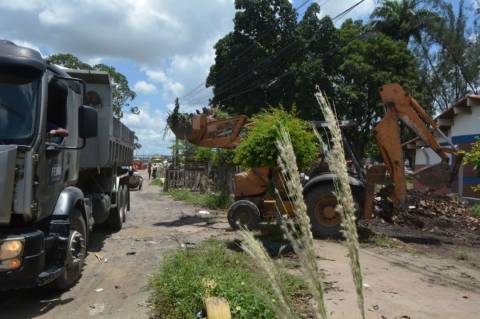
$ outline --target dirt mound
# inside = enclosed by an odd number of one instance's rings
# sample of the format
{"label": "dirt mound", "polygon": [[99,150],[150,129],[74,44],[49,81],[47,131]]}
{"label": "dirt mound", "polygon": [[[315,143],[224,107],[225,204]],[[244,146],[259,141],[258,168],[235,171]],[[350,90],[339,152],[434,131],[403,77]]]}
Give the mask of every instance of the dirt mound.
{"label": "dirt mound", "polygon": [[457,196],[435,194],[430,192],[422,192],[409,190],[406,205],[400,208],[395,209],[392,218],[387,222],[378,218],[367,222],[366,226],[376,233],[381,233],[389,236],[401,238],[406,236],[428,238],[450,243],[460,243],[473,246],[480,245],[480,219],[474,217],[470,214],[468,203]]}
{"label": "dirt mound", "polygon": [[468,203],[456,196],[442,195],[427,192],[409,191],[406,206],[401,209],[396,210],[392,219],[395,224],[413,227],[426,231],[430,231],[438,229],[460,229],[472,231],[480,231],[480,220],[472,216],[469,210]]}

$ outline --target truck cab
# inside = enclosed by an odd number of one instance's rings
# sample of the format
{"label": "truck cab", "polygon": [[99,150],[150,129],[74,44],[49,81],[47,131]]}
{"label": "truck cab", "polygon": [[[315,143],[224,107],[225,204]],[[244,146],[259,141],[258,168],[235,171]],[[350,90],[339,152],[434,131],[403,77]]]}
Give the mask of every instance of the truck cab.
{"label": "truck cab", "polygon": [[[130,160],[133,153],[133,132],[125,129],[132,141],[132,147],[126,141],[123,152],[111,153],[109,147],[115,148],[118,143],[110,143],[115,120],[111,114],[111,85],[107,74],[89,74],[91,80],[102,78],[102,86],[95,88],[106,96],[103,109],[110,109],[109,116],[99,112],[99,106],[89,102],[87,93],[99,83],[89,83],[82,78],[72,76],[68,71],[51,64],[34,50],[18,46],[9,41],[0,40],[0,289],[13,289],[51,284],[61,289],[69,289],[79,278],[87,251],[89,233],[94,225],[110,221],[110,225],[119,230],[124,219],[124,214],[129,205],[128,187],[123,187],[127,180],[120,167]],[[101,156],[110,157],[102,162]],[[105,134],[105,128],[112,131]],[[120,162],[116,156],[122,157]]]}

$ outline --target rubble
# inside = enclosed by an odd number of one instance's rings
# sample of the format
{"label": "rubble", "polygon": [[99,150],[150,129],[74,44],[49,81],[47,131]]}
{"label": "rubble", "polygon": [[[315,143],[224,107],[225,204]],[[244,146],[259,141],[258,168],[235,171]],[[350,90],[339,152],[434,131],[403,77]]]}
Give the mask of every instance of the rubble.
{"label": "rubble", "polygon": [[480,219],[472,216],[470,212],[468,203],[455,195],[450,195],[438,194],[431,192],[422,192],[414,190],[408,190],[407,201],[403,207],[396,208],[390,218],[386,220],[379,218],[367,222],[365,226],[376,233],[384,234],[390,237],[396,237],[402,239],[412,239],[407,237],[415,237],[418,243],[423,243],[418,239],[425,239],[424,243],[428,243],[428,239],[434,239],[441,242],[452,242],[461,243],[469,245],[480,245]]}
{"label": "rubble", "polygon": [[393,223],[400,225],[413,227],[428,232],[434,232],[442,229],[460,230],[480,233],[480,219],[473,217],[470,213],[468,203],[457,196],[453,195],[447,195],[437,194],[430,192],[422,192],[410,190],[407,197],[406,209],[397,209],[392,218]]}

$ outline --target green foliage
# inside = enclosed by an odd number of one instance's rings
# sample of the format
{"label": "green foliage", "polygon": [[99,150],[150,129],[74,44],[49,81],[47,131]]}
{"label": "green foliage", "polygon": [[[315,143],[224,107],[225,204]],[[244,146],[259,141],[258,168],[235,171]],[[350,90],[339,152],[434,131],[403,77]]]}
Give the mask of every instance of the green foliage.
{"label": "green foliage", "polygon": [[418,73],[416,59],[406,46],[400,41],[393,40],[386,35],[380,34],[374,37],[361,37],[366,27],[360,22],[354,22],[348,19],[340,28],[341,49],[339,53],[342,63],[338,66],[342,76],[337,79],[336,84],[337,88],[334,100],[338,116],[342,119],[353,119],[357,124],[356,128],[347,134],[358,153],[362,156],[365,149],[373,139],[372,124],[378,121],[385,113],[384,106],[378,93],[379,88],[385,83],[400,82],[409,92],[413,96],[424,105],[429,105],[428,101],[418,89]]}
{"label": "green foliage", "polygon": [[164,182],[160,179],[157,178],[157,179],[152,180],[150,183],[150,185],[155,186],[163,187]]}
{"label": "green foliage", "polygon": [[[294,80],[293,76],[283,76],[284,72],[293,61],[299,59],[296,53],[300,46],[296,34],[297,14],[288,0],[235,0],[235,6],[234,31],[229,33],[215,44],[216,57],[207,79],[207,86],[213,87],[214,95],[211,104],[218,105],[230,113],[251,115],[256,113],[266,105],[277,105],[282,104],[287,108],[291,107],[295,93],[293,85]],[[275,56],[274,62],[265,63],[269,58]],[[289,44],[288,54],[281,50]],[[247,94],[238,95],[238,92],[249,90]],[[233,82],[232,79],[243,74],[244,75]],[[282,80],[274,81],[277,76]]]}
{"label": "green foliage", "polygon": [[[66,54],[56,54],[49,56],[48,60],[52,63],[68,68],[73,69],[94,70],[107,72],[110,76],[112,81],[112,101],[114,114],[119,118],[123,117],[123,110],[129,107],[132,100],[136,97],[136,93],[130,89],[127,78],[121,73],[117,71],[114,67],[103,64],[97,64],[93,66],[81,61],[78,57],[68,53]],[[139,111],[137,107],[131,107],[130,111],[137,115]]]}
{"label": "green foliage", "polygon": [[[207,296],[216,296],[225,298],[229,302],[233,318],[274,318],[273,313],[258,296],[259,290],[268,295],[274,296],[273,292],[263,285],[264,280],[260,277],[255,261],[243,253],[235,252],[226,248],[222,242],[216,241],[207,241],[192,249],[176,251],[167,256],[158,270],[150,280],[152,313],[154,318],[170,319],[185,318],[196,318],[196,314],[203,309],[203,298]],[[298,278],[291,275],[285,275],[287,279],[287,286],[291,296],[301,293],[302,284]]]}
{"label": "green foliage", "polygon": [[196,147],[195,151],[195,155],[194,157],[196,161],[208,162],[212,160],[214,156],[214,150],[210,148],[204,147]]}
{"label": "green foliage", "polygon": [[233,202],[232,197],[228,194],[223,192],[219,193],[194,193],[188,190],[183,190],[173,189],[168,192],[168,195],[172,196],[176,200],[184,201],[188,203],[205,207],[211,209],[227,209]]}
{"label": "green foliage", "polygon": [[475,217],[480,218],[480,204],[476,204],[474,205],[470,208],[470,210],[471,214]]}
{"label": "green foliage", "polygon": [[467,152],[462,152],[466,155],[464,155],[464,160],[465,164],[472,164],[474,169],[478,171],[480,171],[480,139],[472,144],[471,150]]}
{"label": "green foliage", "polygon": [[[471,164],[476,171],[480,171],[480,140],[477,140],[477,141],[473,143],[471,148],[470,151],[466,152],[462,151],[461,153],[465,155],[463,159],[465,164]],[[480,192],[480,185],[478,185],[472,188],[474,189],[472,190]]]}
{"label": "green foliage", "polygon": [[440,19],[438,15],[430,9],[424,7],[426,1],[412,0],[382,0],[375,9],[371,16],[372,19],[371,24],[378,30],[395,40],[400,40],[408,43],[411,37],[420,42],[421,40],[421,32],[426,29],[427,29],[436,21]]}
{"label": "green foliage", "polygon": [[195,147],[195,154],[194,158],[196,161],[211,162],[215,166],[229,166],[234,165],[234,151],[227,149],[215,149],[204,147]]}
{"label": "green foliage", "polygon": [[242,166],[247,168],[254,167],[269,167],[273,168],[277,166],[278,151],[275,143],[279,137],[279,125],[282,125],[288,132],[291,138],[299,169],[304,170],[308,169],[318,157],[318,148],[315,137],[308,124],[298,118],[293,114],[278,108],[276,109],[272,108],[256,115],[252,119],[252,127],[248,129],[245,139],[235,151],[235,162]]}
{"label": "green foliage", "polygon": [[[272,0],[236,0],[235,31],[228,34],[215,44],[216,58],[207,80],[207,86],[213,87],[214,96],[211,103],[231,113],[253,115],[272,105],[282,105],[287,111],[296,108],[300,117],[306,120],[322,120],[323,116],[317,106],[314,96],[316,85],[330,98],[337,111],[339,118],[356,120],[358,128],[349,134],[359,154],[363,155],[367,146],[373,139],[371,132],[372,125],[385,113],[378,94],[379,86],[389,82],[399,82],[407,87],[410,93],[423,105],[428,107],[433,96],[420,76],[418,61],[402,39],[418,35],[412,27],[416,21],[429,15],[415,3],[406,3],[407,8],[414,7],[414,12],[401,12],[400,19],[409,18],[408,26],[402,27],[400,35],[374,34],[372,24],[348,20],[340,28],[336,28],[331,18],[322,14],[319,4],[313,3],[307,8],[302,18],[295,21],[295,15],[288,1]],[[380,18],[381,11],[375,17],[388,24],[396,24],[398,19],[390,22],[390,15]],[[424,20],[418,30],[424,30]],[[282,5],[285,11],[280,15]],[[421,15],[415,16],[416,11]]]}

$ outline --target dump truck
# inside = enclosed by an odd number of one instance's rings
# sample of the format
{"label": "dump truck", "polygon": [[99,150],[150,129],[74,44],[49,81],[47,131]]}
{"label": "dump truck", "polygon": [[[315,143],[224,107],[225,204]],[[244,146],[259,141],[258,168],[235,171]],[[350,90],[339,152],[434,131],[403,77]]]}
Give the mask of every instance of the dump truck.
{"label": "dump truck", "polygon": [[107,72],[63,69],[52,64],[33,49],[18,46],[3,39],[0,43],[0,290],[49,285],[65,291],[73,286],[79,279],[87,252],[90,234],[94,225],[105,225],[115,230],[121,229],[129,207],[128,170],[124,167],[131,164],[133,157],[134,133],[114,117],[112,105],[112,82]]}
{"label": "dump truck", "polygon": [[[442,159],[441,163],[426,166],[412,174],[414,178],[429,188],[438,189],[455,181],[463,156],[457,152],[457,148],[445,135],[434,120],[408,92],[399,83],[389,83],[380,87],[379,94],[385,107],[385,115],[373,128],[372,133],[379,148],[383,163],[366,167],[354,152],[350,142],[343,135],[343,142],[347,156],[352,163],[352,168],[349,172],[349,181],[357,208],[358,218],[368,219],[373,218],[376,204],[375,200],[378,186],[383,188],[379,207],[385,219],[391,218],[393,212],[405,205],[407,194],[405,168],[402,147],[413,143],[421,148],[430,148]],[[290,215],[295,214],[292,204],[277,170],[271,167],[256,167],[234,175],[234,193],[235,201],[228,211],[227,215],[229,223],[233,229],[248,228],[255,229],[261,221],[271,220],[278,216],[278,208],[285,210],[279,213]],[[212,148],[234,149],[242,143],[242,132],[249,124],[249,120],[244,114],[225,118],[217,116],[211,109],[206,108],[193,114],[180,113],[177,106],[166,121],[177,138],[186,140],[195,145]],[[338,202],[335,193],[335,181],[338,176],[325,165],[319,165],[304,185],[303,192],[313,234],[318,237],[337,237],[341,235],[341,217],[337,209]],[[409,129],[415,137],[409,141],[401,142],[400,123]],[[272,186],[280,191],[281,199],[271,193]],[[434,134],[444,139],[442,146],[434,139]],[[313,121],[317,127],[327,127],[322,121]],[[323,160],[326,154],[319,154],[319,159]]]}

